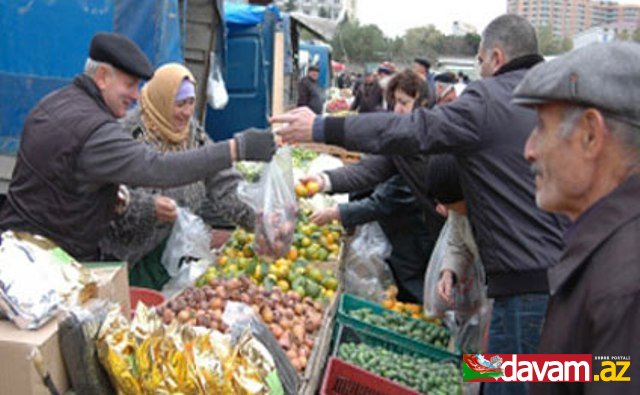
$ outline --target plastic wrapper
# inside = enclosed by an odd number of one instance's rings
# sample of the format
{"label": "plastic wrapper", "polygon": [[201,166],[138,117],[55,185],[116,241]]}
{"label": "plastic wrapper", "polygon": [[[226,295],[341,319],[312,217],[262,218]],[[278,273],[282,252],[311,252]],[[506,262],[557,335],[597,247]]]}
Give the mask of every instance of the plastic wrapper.
{"label": "plastic wrapper", "polygon": [[453,306],[449,306],[438,294],[437,287],[441,272],[447,258],[447,251],[450,241],[454,234],[451,230],[450,216],[443,228],[435,245],[425,274],[424,293],[424,309],[427,316],[435,318],[442,318],[447,310],[452,310],[469,317],[479,310],[486,298],[485,279],[484,269],[479,257],[474,257],[471,253],[466,254],[470,262],[461,268],[462,272],[453,289]]}
{"label": "plastic wrapper", "polygon": [[254,183],[242,182],[238,188],[239,197],[256,211],[255,237],[253,247],[257,254],[264,257],[277,258],[285,256],[288,252],[292,243],[297,215],[297,201],[294,190],[291,153],[290,147],[283,147],[278,149],[271,162],[264,166],[259,181]]}
{"label": "plastic wrapper", "polygon": [[207,329],[181,325],[174,321],[171,325],[165,326],[157,314],[142,304],[138,304],[134,321],[130,323],[117,311],[110,311],[101,329],[97,341],[99,358],[108,373],[115,388],[121,394],[175,393],[190,394],[236,394],[259,395],[271,393],[265,375],[265,370],[273,370],[273,362],[248,333],[249,339],[243,338],[233,345],[229,337],[218,332]]}
{"label": "plastic wrapper", "polygon": [[80,265],[61,249],[45,238],[20,232],[7,231],[2,234],[2,241],[0,248],[0,310],[21,329],[37,329],[58,313],[61,307],[78,305],[94,296],[97,290],[97,286],[89,271]]}
{"label": "plastic wrapper", "polygon": [[160,260],[171,277],[176,277],[180,272],[181,268],[191,261],[198,260],[204,260],[212,263],[214,258],[210,248],[211,234],[211,230],[200,217],[192,213],[187,208],[179,207],[178,210],[177,219],[174,224],[165,249]]}
{"label": "plastic wrapper", "polygon": [[109,304],[105,301],[96,301],[85,308],[79,307],[69,310],[59,324],[58,334],[60,343],[60,348],[69,377],[74,391],[79,394],[109,395],[114,393],[109,378],[99,362],[95,343],[100,327],[108,312]]}
{"label": "plastic wrapper", "polygon": [[300,379],[295,368],[287,357],[282,347],[269,329],[255,314],[251,307],[243,303],[228,301],[222,319],[226,325],[230,328],[230,334],[232,339],[239,340],[248,329],[254,338],[260,341],[274,361],[279,380],[283,388],[284,393],[289,394],[297,394],[301,384]]}
{"label": "plastic wrapper", "polygon": [[394,284],[392,273],[386,261],[391,252],[391,246],[377,222],[371,222],[358,227],[350,243],[345,258],[345,275],[344,292],[353,294],[373,301],[382,302],[385,298],[385,292],[388,287]]}

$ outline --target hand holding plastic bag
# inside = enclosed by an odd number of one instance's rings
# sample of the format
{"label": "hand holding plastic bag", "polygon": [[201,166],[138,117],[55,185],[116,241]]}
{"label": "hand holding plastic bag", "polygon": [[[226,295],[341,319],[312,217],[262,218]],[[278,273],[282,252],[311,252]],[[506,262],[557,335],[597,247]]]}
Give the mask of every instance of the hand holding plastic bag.
{"label": "hand holding plastic bag", "polygon": [[255,236],[253,247],[256,254],[273,258],[277,258],[287,255],[291,245],[297,217],[297,202],[294,190],[291,153],[290,147],[283,147],[278,149],[271,162],[264,166],[259,180],[255,183],[241,182],[238,188],[239,197],[254,209],[256,213]]}
{"label": "hand holding plastic bag", "polygon": [[[460,248],[465,246],[465,240],[454,239],[463,235],[453,229],[460,224],[453,221],[469,221],[466,217],[456,216],[454,212],[447,220],[440,234],[432,253],[425,275],[424,292],[424,304],[425,312],[428,316],[442,318],[446,311],[451,310],[470,316],[478,310],[486,297],[484,268],[478,256],[471,252],[471,248]],[[444,267],[452,262],[457,262],[459,277],[452,291],[453,304],[451,305],[438,294],[438,283]]]}
{"label": "hand holding plastic bag", "polygon": [[165,249],[161,258],[161,262],[171,277],[177,276],[184,261],[189,259],[194,260],[203,260],[212,262],[214,258],[210,248],[210,229],[199,216],[193,214],[186,208],[178,207],[178,217],[174,224]]}

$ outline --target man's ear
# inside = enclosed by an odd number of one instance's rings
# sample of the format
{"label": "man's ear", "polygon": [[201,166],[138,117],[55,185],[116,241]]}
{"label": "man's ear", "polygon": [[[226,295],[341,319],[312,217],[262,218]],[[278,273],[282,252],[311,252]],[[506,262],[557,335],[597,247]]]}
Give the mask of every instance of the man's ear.
{"label": "man's ear", "polygon": [[579,143],[586,158],[593,159],[600,155],[603,149],[605,140],[609,131],[607,127],[603,116],[601,112],[594,108],[589,108],[584,113],[581,119],[580,124],[581,133]]}
{"label": "man's ear", "polygon": [[493,67],[493,74],[495,74],[503,65],[507,63],[505,55],[502,49],[498,46],[494,46],[491,51],[491,59]]}
{"label": "man's ear", "polygon": [[110,76],[110,71],[107,67],[103,65],[99,65],[93,78],[94,81],[98,87],[101,91],[105,89],[107,85],[108,79]]}

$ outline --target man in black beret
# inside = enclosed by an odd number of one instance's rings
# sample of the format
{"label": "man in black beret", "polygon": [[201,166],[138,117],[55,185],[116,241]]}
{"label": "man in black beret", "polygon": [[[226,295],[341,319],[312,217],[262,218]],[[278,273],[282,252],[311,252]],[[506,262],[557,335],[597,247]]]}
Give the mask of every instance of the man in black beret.
{"label": "man in black beret", "polygon": [[457,82],[455,74],[448,72],[444,72],[435,76],[434,81],[435,81],[436,99],[436,104],[445,104],[452,101],[456,98],[456,92],[454,87]]}
{"label": "man in black beret", "polygon": [[308,66],[307,75],[300,80],[298,87],[298,98],[297,105],[309,107],[315,114],[321,114],[323,110],[325,95],[324,91],[318,81],[320,69],[317,65],[313,64]]}
{"label": "man in black beret", "polygon": [[140,81],[154,74],[150,63],[139,47],[126,37],[115,33],[97,33],[93,38],[83,74],[77,76],[72,83],[48,95],[37,104],[25,121],[13,176],[9,187],[5,204],[0,212],[0,229],[26,231],[48,237],[77,259],[84,261],[100,260],[98,245],[115,213],[119,184],[165,188],[187,184],[210,177],[222,170],[229,168],[235,160],[270,160],[276,148],[272,134],[254,130],[236,134],[233,139],[213,144],[208,144],[199,149],[177,153],[163,154],[133,139],[131,133],[126,133],[118,121],[138,98]]}

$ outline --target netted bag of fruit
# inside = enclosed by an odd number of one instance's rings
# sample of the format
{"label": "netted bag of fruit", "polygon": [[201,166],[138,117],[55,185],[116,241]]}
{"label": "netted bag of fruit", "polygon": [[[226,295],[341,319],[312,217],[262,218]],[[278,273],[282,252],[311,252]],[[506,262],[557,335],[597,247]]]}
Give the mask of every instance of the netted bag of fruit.
{"label": "netted bag of fruit", "polygon": [[253,244],[254,251],[258,256],[277,258],[285,256],[288,252],[292,242],[298,208],[294,188],[292,165],[291,148],[286,146],[278,149],[271,162],[264,166],[259,181],[254,183],[242,182],[239,186],[238,191],[240,198],[252,207],[256,213],[255,236]]}

